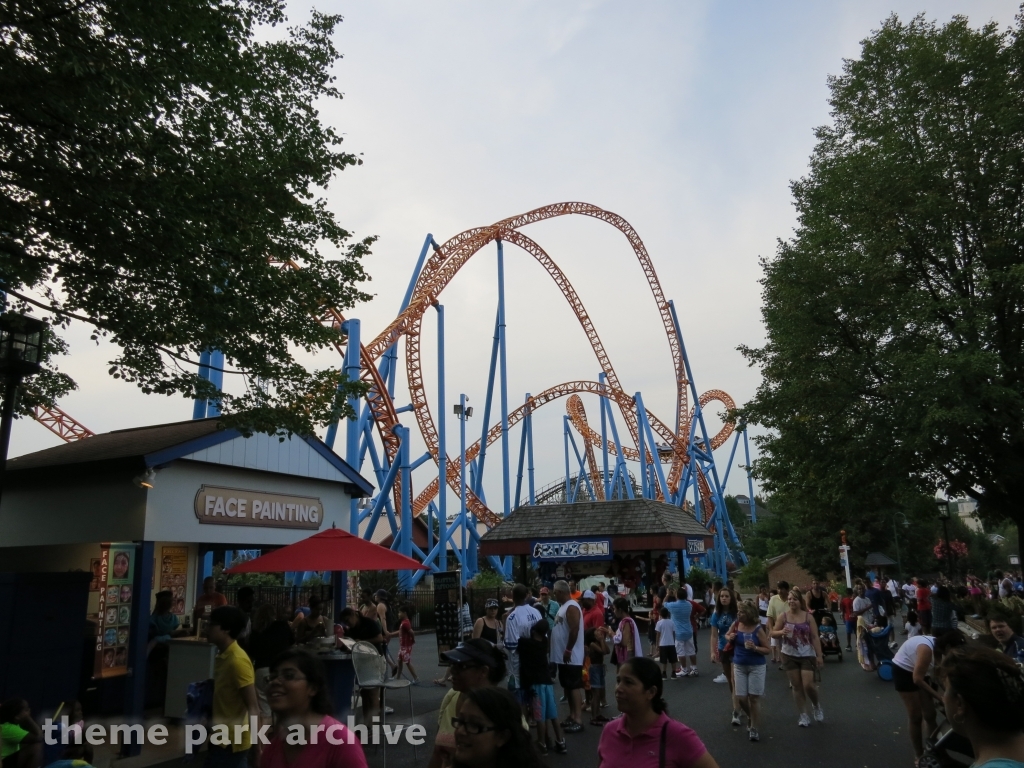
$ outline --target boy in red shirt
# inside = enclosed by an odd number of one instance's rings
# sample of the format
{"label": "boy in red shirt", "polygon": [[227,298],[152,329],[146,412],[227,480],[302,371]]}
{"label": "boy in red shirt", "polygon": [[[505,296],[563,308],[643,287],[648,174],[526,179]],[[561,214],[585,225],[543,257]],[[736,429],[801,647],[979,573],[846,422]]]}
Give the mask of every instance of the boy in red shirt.
{"label": "boy in red shirt", "polygon": [[845,625],[847,641],[846,650],[852,652],[851,639],[856,637],[856,626],[857,622],[856,618],[853,614],[853,592],[852,588],[847,588],[846,593],[840,602],[840,609]]}

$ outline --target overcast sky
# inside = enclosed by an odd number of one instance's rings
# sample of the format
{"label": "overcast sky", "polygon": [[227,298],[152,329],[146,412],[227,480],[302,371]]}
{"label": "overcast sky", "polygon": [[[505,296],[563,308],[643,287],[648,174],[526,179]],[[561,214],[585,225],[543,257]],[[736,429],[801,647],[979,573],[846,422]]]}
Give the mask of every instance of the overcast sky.
{"label": "overcast sky", "polygon": [[[323,119],[345,134],[347,150],[362,154],[365,164],[341,174],[326,194],[341,223],[359,236],[380,236],[367,266],[374,300],[347,313],[362,320],[364,340],[375,335],[396,314],[425,234],[442,242],[462,231],[554,202],[586,201],[624,216],[645,241],[667,296],[676,302],[698,390],[725,389],[741,404],[752,396],[759,379],[735,348],[762,343],[758,258],[774,253],[776,239],[789,237],[795,224],[788,184],[805,173],[815,126],[828,122],[827,77],[840,72],[843,58],[858,56],[859,42],[893,11],[906,20],[918,12],[941,21],[965,12],[973,23],[1012,24],[1018,4],[999,0],[948,2],[516,2],[378,2],[317,3],[316,7],[345,16],[336,38],[344,57],[336,69],[344,101],[324,105]],[[567,217],[525,228],[571,279],[592,317],[626,391],[642,391],[647,407],[672,423],[675,393],[668,343],[638,263],[624,236],[609,226],[584,217]],[[575,379],[596,379],[599,367],[571,310],[532,257],[511,246],[505,249],[510,408],[552,385]],[[494,246],[480,252],[440,297],[446,308],[449,402],[464,391],[477,409],[469,429],[479,438],[496,298]],[[113,351],[89,343],[87,329],[69,333],[72,355],[61,364],[81,386],[60,405],[96,432],[191,418],[192,402],[145,395],[105,375]],[[564,401],[556,401],[535,416],[538,487],[563,476],[562,425]],[[15,424],[11,456],[58,444],[58,439],[34,421]],[[423,357],[431,409],[436,412],[435,322],[432,312],[423,325]],[[500,508],[500,471],[492,461],[487,486],[491,507]],[[449,454],[458,453],[458,424],[448,407]],[[310,3],[290,4],[291,21],[307,19]],[[734,471],[728,490],[745,493],[742,471]],[[585,399],[591,424],[598,425],[597,401]],[[417,473],[416,488],[427,482],[431,463]],[[324,354],[310,364],[337,364]],[[718,453],[724,466],[731,444]]]}

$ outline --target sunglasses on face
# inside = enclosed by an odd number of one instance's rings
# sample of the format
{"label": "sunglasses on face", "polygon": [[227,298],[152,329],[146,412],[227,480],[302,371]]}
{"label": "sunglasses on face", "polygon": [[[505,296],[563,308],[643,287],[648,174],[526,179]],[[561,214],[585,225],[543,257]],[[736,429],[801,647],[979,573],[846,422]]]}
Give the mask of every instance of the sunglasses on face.
{"label": "sunglasses on face", "polygon": [[487,732],[491,732],[498,729],[494,726],[485,726],[475,721],[471,721],[456,717],[452,717],[451,723],[454,730],[459,730],[460,728],[470,735],[478,735]]}
{"label": "sunglasses on face", "polygon": [[268,682],[277,679],[279,679],[285,682],[289,682],[305,680],[306,678],[299,673],[295,668],[285,668],[280,670],[271,670],[267,678]]}

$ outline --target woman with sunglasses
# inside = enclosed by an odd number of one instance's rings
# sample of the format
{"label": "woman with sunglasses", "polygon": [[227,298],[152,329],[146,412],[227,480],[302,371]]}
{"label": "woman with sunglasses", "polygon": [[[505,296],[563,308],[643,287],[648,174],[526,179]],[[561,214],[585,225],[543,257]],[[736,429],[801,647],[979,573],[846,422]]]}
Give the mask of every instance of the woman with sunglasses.
{"label": "woman with sunglasses", "polygon": [[482,687],[464,693],[460,702],[458,716],[453,719],[455,743],[453,768],[543,768],[544,764],[527,730],[522,727],[522,717],[520,705],[509,691],[496,687]]}
{"label": "woman with sunglasses", "polygon": [[669,717],[664,699],[662,670],[657,662],[645,656],[638,656],[627,661],[619,667],[615,692],[616,703],[623,716],[608,723],[603,729],[598,748],[599,768],[719,768],[717,764],[695,732],[685,725]]}
{"label": "woman with sunglasses", "polygon": [[[277,721],[277,729],[271,742],[263,751],[259,768],[366,768],[367,764],[359,739],[331,715],[332,709],[327,689],[327,680],[322,662],[306,649],[293,648],[278,656],[271,667],[268,679],[267,699]],[[290,744],[286,740],[294,726],[300,726],[305,736],[306,744]],[[320,728],[316,743],[312,743],[311,732]]]}
{"label": "woman with sunglasses", "polygon": [[481,638],[471,639],[454,649],[443,654],[444,658],[450,662],[453,689],[447,692],[440,706],[438,721],[438,729],[429,768],[451,768],[456,746],[455,734],[452,719],[457,717],[460,700],[466,694],[477,689],[497,686],[507,678],[507,668],[504,653],[488,641]]}

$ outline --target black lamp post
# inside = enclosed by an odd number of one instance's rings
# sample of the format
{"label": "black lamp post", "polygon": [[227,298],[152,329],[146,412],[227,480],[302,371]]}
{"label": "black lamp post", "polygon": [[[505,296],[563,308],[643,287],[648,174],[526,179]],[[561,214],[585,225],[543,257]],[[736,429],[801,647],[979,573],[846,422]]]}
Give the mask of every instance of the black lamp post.
{"label": "black lamp post", "polygon": [[948,531],[948,521],[950,516],[949,509],[949,500],[936,499],[936,504],[938,508],[938,515],[943,525],[944,543],[947,577],[952,580],[952,570],[951,552]]}
{"label": "black lamp post", "polygon": [[0,375],[4,380],[3,403],[0,413],[0,497],[2,497],[3,484],[18,387],[24,378],[37,374],[41,369],[43,334],[46,324],[39,319],[13,313],[0,314]]}

